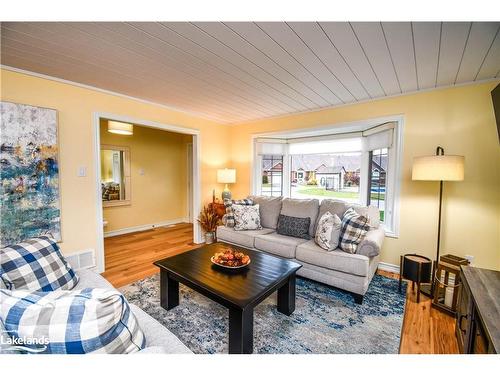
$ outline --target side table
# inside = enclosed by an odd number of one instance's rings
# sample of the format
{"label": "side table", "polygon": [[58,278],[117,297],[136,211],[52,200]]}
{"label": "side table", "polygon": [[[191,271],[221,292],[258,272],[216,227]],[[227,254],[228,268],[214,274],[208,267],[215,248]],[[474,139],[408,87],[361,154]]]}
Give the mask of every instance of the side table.
{"label": "side table", "polygon": [[417,303],[421,302],[420,301],[420,283],[431,283],[431,277],[432,261],[428,258],[420,255],[414,254],[406,254],[400,257],[400,266],[399,289],[401,292],[402,278],[412,281],[412,292],[415,288],[415,283],[417,283]]}

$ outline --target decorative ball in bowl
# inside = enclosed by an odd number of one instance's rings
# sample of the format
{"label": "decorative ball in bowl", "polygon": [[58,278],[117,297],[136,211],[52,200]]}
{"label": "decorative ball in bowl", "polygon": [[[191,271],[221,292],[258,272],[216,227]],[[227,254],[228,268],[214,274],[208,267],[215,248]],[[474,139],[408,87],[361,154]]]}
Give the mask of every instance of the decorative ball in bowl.
{"label": "decorative ball in bowl", "polygon": [[230,249],[225,249],[224,251],[218,252],[214,254],[211,258],[211,262],[216,265],[226,268],[232,269],[236,269],[246,267],[251,261],[250,257],[241,252]]}

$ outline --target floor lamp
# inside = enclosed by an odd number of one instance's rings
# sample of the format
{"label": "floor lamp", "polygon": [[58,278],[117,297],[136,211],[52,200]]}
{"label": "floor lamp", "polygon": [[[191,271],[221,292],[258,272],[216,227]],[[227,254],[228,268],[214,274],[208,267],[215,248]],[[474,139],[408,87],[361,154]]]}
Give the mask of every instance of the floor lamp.
{"label": "floor lamp", "polygon": [[462,181],[464,178],[464,163],[465,159],[463,156],[451,155],[445,155],[442,147],[438,146],[436,149],[436,154],[432,156],[423,156],[414,158],[412,172],[412,180],[429,181],[440,181],[439,198],[438,229],[436,258],[432,271],[432,280],[430,285],[421,285],[421,292],[426,295],[432,297],[434,287],[435,275],[435,266],[439,261],[440,249],[441,227],[442,200],[443,192],[443,185],[444,181]]}

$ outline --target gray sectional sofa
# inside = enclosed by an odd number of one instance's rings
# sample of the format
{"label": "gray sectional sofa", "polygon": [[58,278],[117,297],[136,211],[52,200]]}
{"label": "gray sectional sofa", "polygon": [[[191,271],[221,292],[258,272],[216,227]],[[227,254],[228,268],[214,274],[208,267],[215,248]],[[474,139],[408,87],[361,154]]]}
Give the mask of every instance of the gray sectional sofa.
{"label": "gray sectional sofa", "polygon": [[[378,267],[379,256],[385,235],[384,228],[380,225],[379,210],[375,207],[366,207],[358,205],[349,204],[342,201],[326,199],[319,203],[318,199],[296,199],[277,197],[249,196],[259,206],[261,223],[264,229],[258,230],[238,231],[222,225],[217,228],[217,239],[220,241],[266,252],[281,257],[295,260],[303,266],[297,273],[298,275],[351,292],[356,302],[361,304],[370,282]],[[358,213],[368,216],[371,228],[358,247],[355,254],[347,253],[338,248],[332,251],[327,251],[316,245],[314,238],[317,222],[322,215],[328,211],[341,217],[350,206]],[[311,224],[309,230],[310,240],[286,236],[276,233],[277,224],[280,213],[284,215],[298,217],[311,217]]]}
{"label": "gray sectional sofa", "polygon": [[[140,327],[144,333],[146,340],[146,347],[142,350],[137,354],[150,354],[154,353],[161,354],[192,354],[191,350],[182,343],[174,334],[145,312],[135,305],[130,304],[130,307],[136,317]],[[79,277],[79,281],[74,289],[78,290],[88,288],[94,288],[115,289],[107,280],[97,273],[90,270],[83,269],[76,271]],[[0,320],[0,336],[4,336],[4,340],[0,340],[0,354],[10,354],[21,353],[18,351],[12,351],[10,345],[5,345],[8,341],[6,338],[6,332]],[[1,285],[0,287],[6,287]]]}

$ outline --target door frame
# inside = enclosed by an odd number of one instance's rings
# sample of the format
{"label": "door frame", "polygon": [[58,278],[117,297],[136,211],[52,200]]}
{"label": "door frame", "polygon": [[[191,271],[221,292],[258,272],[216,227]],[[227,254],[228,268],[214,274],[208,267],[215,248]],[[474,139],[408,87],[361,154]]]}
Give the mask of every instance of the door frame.
{"label": "door frame", "polygon": [[192,178],[193,174],[193,142],[187,144],[186,150],[187,154],[187,162],[188,172],[187,177],[188,181],[187,192],[187,210],[188,214],[187,218],[189,223],[194,223],[194,215],[192,195],[193,195],[193,182]]}
{"label": "door frame", "polygon": [[[167,124],[135,118],[130,116],[103,112],[93,112],[93,119],[94,147],[93,154],[95,177],[96,217],[97,217],[96,228],[97,237],[96,260],[97,271],[101,273],[105,271],[104,236],[102,194],[101,190],[100,171],[101,166],[100,153],[100,118],[111,120],[125,122],[156,129],[191,135],[192,135],[192,173],[191,177],[192,187],[192,197],[189,198],[192,202],[193,212],[200,212],[201,202],[200,175],[200,150],[201,140],[200,131],[195,129],[175,125]],[[203,239],[201,229],[198,223],[193,221],[193,242],[197,244],[203,243]]]}

